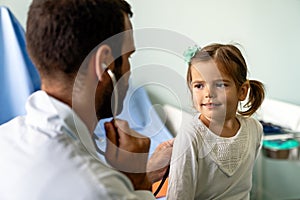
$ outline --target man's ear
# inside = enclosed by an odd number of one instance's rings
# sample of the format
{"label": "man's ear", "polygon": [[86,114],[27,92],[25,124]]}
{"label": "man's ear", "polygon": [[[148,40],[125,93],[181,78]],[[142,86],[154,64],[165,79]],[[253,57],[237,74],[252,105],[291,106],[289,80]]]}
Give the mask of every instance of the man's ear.
{"label": "man's ear", "polygon": [[102,80],[102,76],[106,69],[109,65],[111,61],[112,56],[111,52],[111,48],[107,45],[102,45],[98,47],[96,51],[94,60],[95,64],[95,70],[98,80],[100,81]]}
{"label": "man's ear", "polygon": [[246,99],[250,85],[249,86],[249,81],[245,81],[247,82],[244,82],[240,88],[239,93],[239,101],[244,101]]}

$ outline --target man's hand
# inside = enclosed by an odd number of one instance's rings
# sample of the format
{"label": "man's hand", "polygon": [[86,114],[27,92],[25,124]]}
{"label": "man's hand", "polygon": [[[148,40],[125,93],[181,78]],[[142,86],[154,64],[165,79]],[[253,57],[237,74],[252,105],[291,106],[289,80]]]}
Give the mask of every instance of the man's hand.
{"label": "man's hand", "polygon": [[173,145],[174,139],[171,139],[160,144],[155,150],[148,162],[147,167],[147,172],[149,180],[153,183],[162,179],[167,170],[168,166],[169,168],[171,158]]}
{"label": "man's hand", "polygon": [[152,183],[148,179],[146,171],[148,155],[150,144],[150,139],[140,134],[129,128],[128,123],[123,120],[113,120],[113,121],[105,123],[105,127],[107,139],[107,145],[106,150],[105,157],[107,161],[110,165],[123,173],[130,179],[134,186],[136,190],[142,189],[147,190],[151,190]]}

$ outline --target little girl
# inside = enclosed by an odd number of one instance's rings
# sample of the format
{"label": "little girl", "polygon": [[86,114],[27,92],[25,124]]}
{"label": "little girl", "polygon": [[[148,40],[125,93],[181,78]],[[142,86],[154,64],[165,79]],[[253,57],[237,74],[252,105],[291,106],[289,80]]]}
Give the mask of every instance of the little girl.
{"label": "little girl", "polygon": [[[239,49],[233,45],[213,44],[200,49],[195,47],[186,52],[185,56],[189,65],[187,76],[187,82],[191,92],[194,105],[196,109],[199,113],[193,118],[191,123],[182,125],[182,126],[175,140],[173,149],[167,197],[170,200],[181,199],[186,200],[199,199],[204,200],[208,199],[233,200],[246,200],[250,199],[250,192],[252,184],[252,174],[254,163],[260,149],[263,131],[260,123],[255,119],[250,117],[262,104],[265,94],[264,87],[261,82],[247,79],[247,68],[246,63]],[[238,109],[240,102],[248,99],[242,110]]]}

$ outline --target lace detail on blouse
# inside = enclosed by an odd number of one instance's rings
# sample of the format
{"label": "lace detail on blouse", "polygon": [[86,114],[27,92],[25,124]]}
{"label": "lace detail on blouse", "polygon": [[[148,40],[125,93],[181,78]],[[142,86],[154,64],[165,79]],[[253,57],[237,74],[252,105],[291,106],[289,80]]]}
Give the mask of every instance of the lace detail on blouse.
{"label": "lace detail on blouse", "polygon": [[[232,176],[239,167],[245,158],[245,155],[248,149],[249,136],[245,130],[246,127],[240,128],[240,129],[236,135],[230,138],[223,138],[212,133],[205,125],[200,122],[197,127],[197,131],[201,136],[203,141],[203,147],[205,150],[205,155],[209,154],[221,170],[228,176]],[[241,126],[242,127],[242,123]]]}

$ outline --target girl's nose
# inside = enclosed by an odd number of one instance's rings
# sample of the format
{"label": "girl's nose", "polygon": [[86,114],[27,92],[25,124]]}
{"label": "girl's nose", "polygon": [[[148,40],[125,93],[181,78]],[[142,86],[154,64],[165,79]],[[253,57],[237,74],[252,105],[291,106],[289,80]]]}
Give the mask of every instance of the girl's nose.
{"label": "girl's nose", "polygon": [[214,98],[215,96],[211,93],[209,93],[204,97],[209,98]]}
{"label": "girl's nose", "polygon": [[214,98],[215,96],[215,95],[212,88],[208,87],[206,89],[206,93],[205,98]]}

